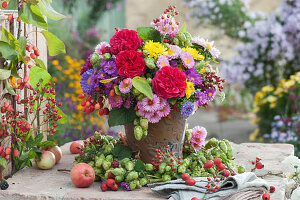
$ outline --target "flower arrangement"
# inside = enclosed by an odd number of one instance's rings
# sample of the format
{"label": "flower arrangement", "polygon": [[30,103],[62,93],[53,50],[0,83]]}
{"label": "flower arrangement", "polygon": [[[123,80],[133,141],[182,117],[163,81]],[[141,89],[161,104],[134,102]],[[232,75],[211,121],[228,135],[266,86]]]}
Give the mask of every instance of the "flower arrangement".
{"label": "flower arrangement", "polygon": [[136,30],[123,29],[121,30],[117,29],[109,42],[102,42],[95,48],[95,52],[89,56],[86,63],[81,70],[81,86],[84,93],[80,95],[84,112],[89,114],[97,109],[100,115],[109,115],[108,123],[111,126],[128,124],[134,121],[135,126],[134,130],[135,138],[139,140],[147,135],[148,123],[158,123],[162,118],[170,116],[171,110],[177,111],[181,113],[182,117],[187,117],[194,113],[198,108],[207,106],[209,102],[213,100],[217,94],[222,97],[221,92],[223,88],[224,80],[219,77],[216,71],[209,62],[215,62],[220,53],[213,43],[199,37],[193,37],[186,30],[185,24],[179,30],[179,22],[176,22],[175,17],[178,13],[175,6],[171,6],[158,18],[153,20],[150,27],[140,27]]}
{"label": "flower arrangement", "polygon": [[[254,101],[254,112],[256,113],[256,117],[254,121],[258,126],[258,128],[250,137],[250,139],[255,140],[257,136],[261,137],[264,135],[265,139],[267,136],[263,134],[271,134],[271,138],[273,130],[278,129],[278,123],[284,122],[286,118],[286,122],[292,122],[295,116],[299,115],[299,110],[300,96],[299,98],[300,90],[300,72],[298,72],[287,79],[282,79],[276,88],[269,85],[264,87],[256,93]],[[291,131],[294,129],[288,126],[286,128]]]}

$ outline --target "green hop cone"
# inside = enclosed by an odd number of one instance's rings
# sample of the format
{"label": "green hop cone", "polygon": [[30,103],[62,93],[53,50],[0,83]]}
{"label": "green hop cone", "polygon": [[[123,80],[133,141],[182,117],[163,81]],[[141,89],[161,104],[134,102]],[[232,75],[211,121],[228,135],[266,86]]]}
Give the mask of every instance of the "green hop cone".
{"label": "green hop cone", "polygon": [[140,93],[140,91],[135,88],[133,88],[132,92],[134,96],[138,96]]}
{"label": "green hop cone", "polygon": [[179,39],[176,37],[173,38],[173,43],[178,46],[179,44]]}
{"label": "green hop cone", "polygon": [[160,174],[163,174],[165,172],[166,164],[167,163],[161,163],[159,166],[159,170],[158,170]]}
{"label": "green hop cone", "polygon": [[111,58],[111,54],[109,53],[105,53],[104,55],[103,53],[103,57],[105,60],[109,60]]}
{"label": "green hop cone", "polygon": [[219,144],[220,149],[226,154],[228,150],[227,147],[226,143],[224,141],[220,141]]}
{"label": "green hop cone", "polygon": [[126,177],[126,182],[127,182],[138,179],[138,173],[134,171],[132,171],[128,173]]}
{"label": "green hop cone", "polygon": [[184,33],[183,32],[179,32],[176,34],[176,38],[177,36],[178,38],[181,42],[185,42],[187,39]]}
{"label": "green hop cone", "polygon": [[109,154],[111,155],[107,155],[106,158],[106,160],[110,162],[113,162],[113,155]]}
{"label": "green hop cone", "polygon": [[148,78],[146,79],[149,85],[153,84],[152,83],[152,78]]}
{"label": "green hop cone", "polygon": [[143,53],[146,57],[148,55],[148,51],[147,50],[143,50]]}
{"label": "green hop cone", "polygon": [[242,166],[238,166],[238,173],[240,173],[240,174],[245,172],[246,171],[244,167]]}
{"label": "green hop cone", "polygon": [[125,168],[125,164],[129,161],[131,160],[129,158],[125,158],[121,160],[121,165],[124,169]]}
{"label": "green hop cone", "polygon": [[166,166],[165,169],[166,172],[170,172],[171,170],[171,166]]}
{"label": "green hop cone", "polygon": [[204,156],[200,156],[200,160],[204,163],[208,162],[207,161],[207,160]]}
{"label": "green hop cone", "polygon": [[146,138],[148,134],[148,131],[147,130],[143,130],[143,138]]}
{"label": "green hop cone", "polygon": [[151,164],[146,164],[145,167],[146,171],[151,172],[154,170],[154,166]]}
{"label": "green hop cone", "polygon": [[96,157],[95,162],[95,166],[99,168],[100,167],[101,167],[104,161],[104,160],[105,159]]}
{"label": "green hop cone", "polygon": [[134,169],[134,165],[132,161],[129,161],[125,163],[125,169],[128,171],[132,171]]}
{"label": "green hop cone", "polygon": [[94,161],[91,161],[87,164],[90,165],[91,167],[95,167],[95,165]]}
{"label": "green hop cone", "polygon": [[90,59],[91,64],[94,65],[97,63],[100,58],[99,59],[99,54],[97,53],[93,53]]}
{"label": "green hop cone", "polygon": [[136,115],[137,117],[141,117],[140,113],[138,112],[140,111],[136,111]]}
{"label": "green hop cone", "polygon": [[192,136],[192,132],[190,130],[186,130],[185,133],[185,139],[187,140],[191,140]]}
{"label": "green hop cone", "polygon": [[141,126],[135,126],[134,129],[134,135],[136,140],[140,141],[142,139],[143,135],[143,130]]}
{"label": "green hop cone", "polygon": [[142,186],[146,186],[144,185],[148,184],[148,179],[146,178],[141,178],[139,181]]}
{"label": "green hop cone", "polygon": [[111,165],[111,162],[105,160],[102,165],[103,169],[106,170],[110,169]]}
{"label": "green hop cone", "polygon": [[111,144],[107,144],[109,145],[106,145],[104,150],[103,153],[107,155],[110,154],[114,153],[113,152],[114,146]]}
{"label": "green hop cone", "polygon": [[98,176],[102,175],[103,172],[101,168],[94,168],[95,175],[99,175]]}
{"label": "green hop cone", "polygon": [[219,159],[220,157],[223,161],[227,161],[228,159],[226,155],[226,153],[225,155],[222,151],[219,155]]}
{"label": "green hop cone", "polygon": [[125,174],[127,172],[122,168],[114,168],[112,171],[112,173],[116,176],[121,176]]}
{"label": "green hop cone", "polygon": [[150,69],[155,69],[156,67],[155,62],[153,58],[146,57],[144,60],[145,60],[146,66]]}
{"label": "green hop cone", "polygon": [[94,134],[94,139],[98,140],[101,139],[101,133],[96,131]]}
{"label": "green hop cone", "polygon": [[136,185],[136,189],[138,189],[142,188],[142,185],[141,185],[139,180],[137,180]]}
{"label": "green hop cone", "polygon": [[187,167],[189,167],[191,163],[191,158],[188,157],[184,159],[182,163],[184,165]]}
{"label": "green hop cone", "polygon": [[115,176],[115,181],[118,183],[122,182],[124,180],[124,176]]}
{"label": "green hop cone", "polygon": [[184,34],[186,38],[185,44],[188,46],[192,46],[192,38],[190,33],[186,32]]}
{"label": "green hop cone", "polygon": [[140,126],[141,126],[143,130],[147,130],[148,128],[148,120],[145,118],[140,118]]}
{"label": "green hop cone", "polygon": [[211,149],[209,148],[216,147],[217,146],[219,142],[218,141],[216,138],[211,138],[207,143],[205,146],[205,149]]}
{"label": "green hop cone", "polygon": [[144,94],[139,94],[138,96],[138,100],[141,100],[145,97]]}
{"label": "green hop cone", "polygon": [[186,166],[184,165],[179,165],[178,169],[178,173],[185,173],[186,171]]}
{"label": "green hop cone", "polygon": [[171,176],[166,174],[165,173],[162,177],[163,182],[170,181],[171,181]]}
{"label": "green hop cone", "polygon": [[129,185],[130,189],[132,190],[136,189],[136,187],[137,181],[135,180],[131,181],[130,180]]}
{"label": "green hop cone", "polygon": [[134,121],[134,125],[136,126],[140,125],[139,122],[139,118],[136,118]]}
{"label": "green hop cone", "polygon": [[218,155],[220,150],[218,150],[220,149],[216,147],[214,148],[210,151],[213,156],[214,156]]}
{"label": "green hop cone", "polygon": [[199,62],[195,65],[195,68],[199,74],[204,68],[205,68],[207,64],[203,61]]}

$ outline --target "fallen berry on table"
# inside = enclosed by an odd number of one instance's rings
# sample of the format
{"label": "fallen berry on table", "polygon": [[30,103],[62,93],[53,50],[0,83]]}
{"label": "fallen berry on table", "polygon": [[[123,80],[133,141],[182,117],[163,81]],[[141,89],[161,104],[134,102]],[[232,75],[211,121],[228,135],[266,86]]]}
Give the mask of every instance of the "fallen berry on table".
{"label": "fallen berry on table", "polygon": [[110,179],[109,179],[106,181],[106,185],[111,188],[116,184],[115,181],[116,180]]}
{"label": "fallen berry on table", "polygon": [[190,175],[186,173],[184,173],[182,174],[182,178],[184,181],[188,181],[186,180],[190,179]]}
{"label": "fallen berry on table", "polygon": [[200,200],[196,197],[194,197],[190,200]]}
{"label": "fallen berry on table", "polygon": [[270,193],[274,193],[275,191],[275,187],[274,186],[270,186]]}
{"label": "fallen berry on table", "polygon": [[117,191],[118,190],[118,186],[119,185],[115,184],[110,188],[114,191]]}
{"label": "fallen berry on table", "polygon": [[262,200],[270,200],[270,195],[267,193],[266,193],[262,195]]}
{"label": "fallen berry on table", "polygon": [[100,187],[102,191],[107,191],[108,190],[108,186],[107,186],[106,182],[101,183],[101,186]]}
{"label": "fallen berry on table", "polygon": [[261,162],[257,162],[259,163],[256,163],[255,167],[256,169],[260,169],[264,168],[264,166]]}
{"label": "fallen berry on table", "polygon": [[186,181],[187,185],[191,186],[195,185],[196,182],[195,179],[189,179]]}
{"label": "fallen berry on table", "polygon": [[215,163],[211,160],[207,161],[204,165],[204,168],[208,169],[206,168],[212,168],[214,164]]}
{"label": "fallen berry on table", "polygon": [[225,177],[229,177],[230,175],[230,171],[229,170],[225,170],[224,172],[223,170],[223,173]]}

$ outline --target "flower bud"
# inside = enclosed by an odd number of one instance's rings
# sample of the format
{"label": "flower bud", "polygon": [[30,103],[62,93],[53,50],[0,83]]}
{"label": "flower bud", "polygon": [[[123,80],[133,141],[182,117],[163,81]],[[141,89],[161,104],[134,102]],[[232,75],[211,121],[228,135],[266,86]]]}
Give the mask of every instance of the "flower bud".
{"label": "flower bud", "polygon": [[105,53],[103,56],[103,57],[105,60],[109,60],[111,58],[111,54],[109,53]]}

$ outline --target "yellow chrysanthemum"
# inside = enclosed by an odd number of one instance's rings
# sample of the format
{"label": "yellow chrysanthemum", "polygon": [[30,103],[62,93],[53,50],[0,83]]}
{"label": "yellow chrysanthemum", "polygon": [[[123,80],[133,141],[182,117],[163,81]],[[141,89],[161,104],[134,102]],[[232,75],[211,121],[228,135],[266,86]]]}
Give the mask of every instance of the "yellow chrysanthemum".
{"label": "yellow chrysanthemum", "polygon": [[158,42],[149,41],[144,45],[143,50],[146,50],[148,53],[149,57],[156,59],[159,56],[163,55],[167,55],[167,48],[160,43]]}
{"label": "yellow chrysanthemum", "polygon": [[289,80],[285,82],[284,87],[287,88],[291,88],[294,84],[295,86],[295,81],[293,80]]}
{"label": "yellow chrysanthemum", "polygon": [[265,93],[270,92],[274,90],[274,87],[269,85],[265,86],[260,90]]}
{"label": "yellow chrysanthemum", "polygon": [[9,82],[14,89],[17,89],[18,87],[17,83],[15,82],[17,81],[15,77],[11,76],[10,75]]}
{"label": "yellow chrysanthemum", "polygon": [[190,82],[186,81],[187,86],[186,87],[185,92],[187,100],[188,99],[191,97],[192,93],[196,92],[195,91],[194,83],[192,82]]}
{"label": "yellow chrysanthemum", "polygon": [[183,51],[187,52],[191,54],[194,60],[203,60],[204,58],[204,56],[200,54],[199,53],[196,49],[189,47],[185,47],[187,48],[182,48],[182,52]]}
{"label": "yellow chrysanthemum", "polygon": [[261,118],[259,117],[255,117],[252,121],[251,123],[254,124],[256,124],[260,122]]}
{"label": "yellow chrysanthemum", "polygon": [[54,66],[58,66],[59,65],[59,61],[55,59],[55,60],[52,61],[52,63]]}
{"label": "yellow chrysanthemum", "polygon": [[258,127],[256,130],[255,128],[255,131],[249,135],[249,140],[251,141],[255,141],[258,135],[259,131]]}

